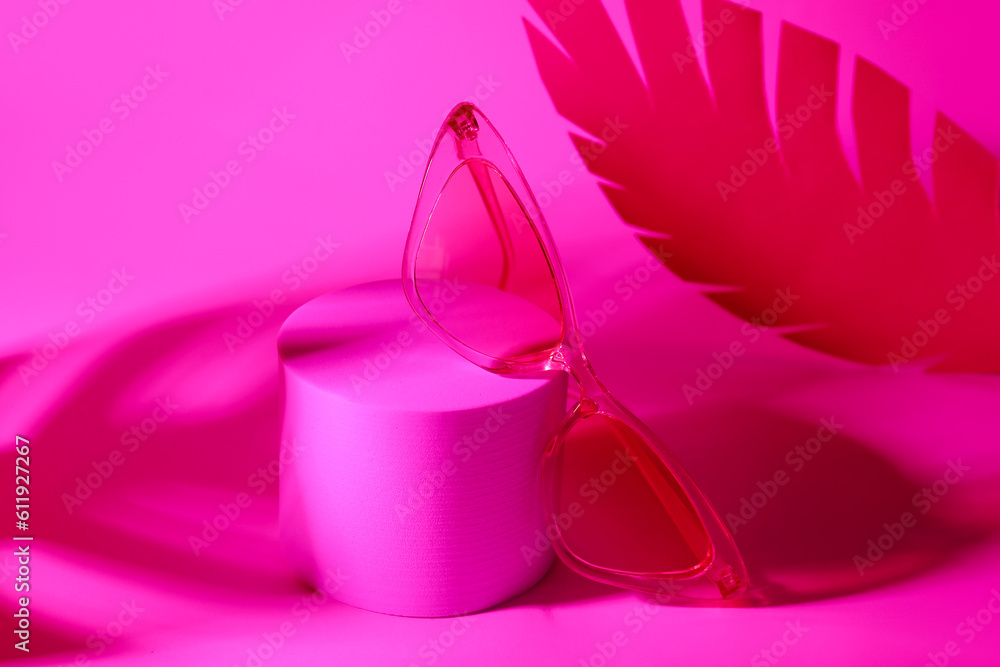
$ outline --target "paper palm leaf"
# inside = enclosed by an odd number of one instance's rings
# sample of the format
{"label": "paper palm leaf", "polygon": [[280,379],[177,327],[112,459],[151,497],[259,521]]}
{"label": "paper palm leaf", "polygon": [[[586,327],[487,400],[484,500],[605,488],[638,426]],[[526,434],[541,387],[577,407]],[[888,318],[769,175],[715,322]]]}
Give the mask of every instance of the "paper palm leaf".
{"label": "paper palm leaf", "polygon": [[[544,82],[559,112],[592,138],[570,134],[616,210],[648,246],[662,245],[672,253],[664,263],[682,279],[706,285],[705,295],[743,319],[758,318],[774,305],[777,290],[789,289],[797,298],[776,323],[799,328],[783,335],[807,347],[863,363],[902,365],[912,359],[927,359],[936,370],[1000,372],[1000,279],[996,259],[1000,244],[997,160],[953,121],[938,113],[933,164],[911,157],[908,89],[862,58],[856,61],[852,104],[862,182],[858,184],[845,158],[836,127],[838,45],[787,23],[782,25],[776,103],[777,127],[769,119],[763,85],[760,14],[735,4],[705,0],[702,14],[717,34],[705,49],[709,77],[690,56],[689,32],[678,2],[628,0],[627,7],[644,76],[638,73],[603,7],[598,2],[531,0],[563,51],[526,20],[529,39]],[[933,202],[921,185],[919,172],[929,168],[934,182]]]}

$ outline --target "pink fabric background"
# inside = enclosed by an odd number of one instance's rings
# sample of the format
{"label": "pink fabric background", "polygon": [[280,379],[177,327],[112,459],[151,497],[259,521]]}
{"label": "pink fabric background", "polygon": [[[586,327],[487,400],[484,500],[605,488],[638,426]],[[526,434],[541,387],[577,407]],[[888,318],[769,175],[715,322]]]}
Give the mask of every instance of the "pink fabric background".
{"label": "pink fabric background", "polygon": [[[401,11],[349,63],[340,47],[390,2],[270,3],[246,0],[221,17],[211,1],[178,4],[44,3],[54,15],[24,43],[0,47],[2,90],[0,221],[0,418],[5,466],[12,469],[15,432],[32,439],[32,664],[56,665],[99,660],[110,665],[248,664],[269,635],[287,633],[265,665],[443,664],[772,664],[759,652],[777,647],[785,664],[922,664],[955,641],[955,664],[990,664],[1000,644],[1000,618],[972,632],[968,623],[1000,588],[997,442],[1000,383],[994,376],[934,375],[866,368],[811,353],[766,333],[692,405],[680,390],[734,341],[749,342],[740,322],[661,269],[630,294],[623,281],[645,263],[646,254],[573,157],[566,124],[552,109],[528,49],[521,16],[540,24],[525,3],[466,5],[400,0]],[[536,192],[553,196],[546,210],[583,321],[610,299],[617,308],[586,342],[605,384],[670,443],[723,513],[733,511],[779,469],[792,470],[784,457],[832,415],[845,428],[735,535],[755,576],[771,583],[778,605],[751,609],[641,609],[642,597],[583,581],[558,565],[541,584],[516,600],[466,621],[392,618],[329,602],[312,605],[277,553],[277,486],[255,471],[278,457],[275,332],[293,306],[329,289],[396,275],[422,167],[390,188],[384,175],[433,136],[446,110],[463,97],[477,102],[504,134]],[[927,1],[886,40],[876,25],[893,13],[893,2],[760,2],[749,3],[764,12],[766,79],[772,99],[779,23],[785,19],[842,43],[842,83],[848,91],[854,54],[861,54],[912,88],[914,150],[929,146],[937,107],[1000,155],[1000,53],[994,35],[1000,8],[992,3]],[[862,577],[852,562],[912,501],[959,459],[971,469]],[[195,556],[188,538],[242,492],[254,499],[236,522]],[[117,448],[125,461],[69,515],[61,498]],[[61,182],[51,165],[105,120],[112,130]],[[179,209],[231,162],[237,163],[226,187],[187,223]],[[178,406],[130,453],[121,434],[153,417],[165,398]],[[0,10],[5,35],[41,9],[38,1],[16,0]],[[9,624],[13,600],[12,549],[0,553],[0,592]],[[22,379],[19,368],[50,343],[69,342],[35,375]],[[273,121],[274,139],[251,159],[243,142]],[[96,637],[120,619],[133,620],[110,645]],[[133,110],[119,100],[145,79],[148,89]],[[839,114],[849,154],[853,145],[846,94]],[[261,327],[242,329],[253,310],[263,313]],[[692,26],[700,21],[697,3],[684,3]],[[16,657],[7,631],[1,655]],[[623,7],[608,5],[624,28]]]}

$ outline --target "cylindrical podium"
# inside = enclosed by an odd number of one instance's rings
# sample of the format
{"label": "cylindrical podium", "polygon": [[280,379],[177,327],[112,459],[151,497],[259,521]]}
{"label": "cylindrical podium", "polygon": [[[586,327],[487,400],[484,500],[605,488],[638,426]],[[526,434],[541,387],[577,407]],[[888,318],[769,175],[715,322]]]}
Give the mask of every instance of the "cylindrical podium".
{"label": "cylindrical podium", "polygon": [[536,549],[546,538],[539,474],[542,452],[558,426],[566,407],[566,374],[540,379],[518,379],[495,375],[472,364],[440,341],[413,315],[398,280],[364,284],[322,296],[295,310],[283,325],[277,338],[283,378],[282,446],[289,452],[279,482],[281,546],[286,558],[301,578],[347,604],[380,612],[408,616],[449,616],[488,608],[515,596],[537,583],[552,564],[553,549]]}

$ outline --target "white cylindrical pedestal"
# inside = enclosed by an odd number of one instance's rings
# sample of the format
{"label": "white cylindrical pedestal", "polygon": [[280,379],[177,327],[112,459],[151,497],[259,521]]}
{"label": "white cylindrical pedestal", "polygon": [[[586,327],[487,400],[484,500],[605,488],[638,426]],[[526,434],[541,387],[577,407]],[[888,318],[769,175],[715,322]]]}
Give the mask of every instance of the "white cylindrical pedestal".
{"label": "white cylindrical pedestal", "polygon": [[539,580],[552,564],[553,549],[536,550],[545,530],[539,475],[540,458],[565,411],[566,377],[562,373],[546,379],[519,379],[495,375],[472,364],[442,343],[414,317],[397,280],[360,285],[319,297],[296,310],[282,326],[278,339],[284,387],[282,446],[291,451],[279,477],[282,552],[302,578],[339,600],[361,608],[407,616],[448,616],[487,608],[519,594]]}

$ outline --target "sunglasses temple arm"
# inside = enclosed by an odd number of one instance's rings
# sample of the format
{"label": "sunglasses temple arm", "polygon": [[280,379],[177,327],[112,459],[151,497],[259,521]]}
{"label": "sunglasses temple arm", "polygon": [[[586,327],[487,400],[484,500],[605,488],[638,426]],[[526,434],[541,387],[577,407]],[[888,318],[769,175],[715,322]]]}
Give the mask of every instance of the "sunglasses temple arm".
{"label": "sunglasses temple arm", "polygon": [[[630,448],[626,441],[622,440],[622,444],[630,451],[630,456],[636,463],[649,485],[654,491],[661,504],[668,512],[676,525],[680,527],[683,532],[687,533],[699,529],[693,523],[691,514],[678,509],[684,501],[683,497],[678,496],[675,490],[662,482],[662,476],[656,471],[656,462],[652,459],[649,451]],[[656,449],[655,443],[649,442],[649,449]],[[671,473],[676,476],[676,472]]]}
{"label": "sunglasses temple arm", "polygon": [[[468,165],[484,204],[488,211],[493,226],[501,245],[503,256],[503,265],[497,287],[503,291],[507,288],[513,262],[513,244],[493,185],[488,167],[482,161],[471,161]],[[470,112],[459,110],[449,124],[455,139],[458,157],[461,161],[483,156],[477,139],[478,126]]]}
{"label": "sunglasses temple arm", "polygon": [[511,273],[513,261],[513,245],[509,235],[508,226],[505,222],[490,176],[488,168],[483,163],[473,162],[469,166],[478,189],[487,208],[496,233],[502,247],[503,259],[503,265],[497,287],[501,290],[507,289],[509,277]]}

